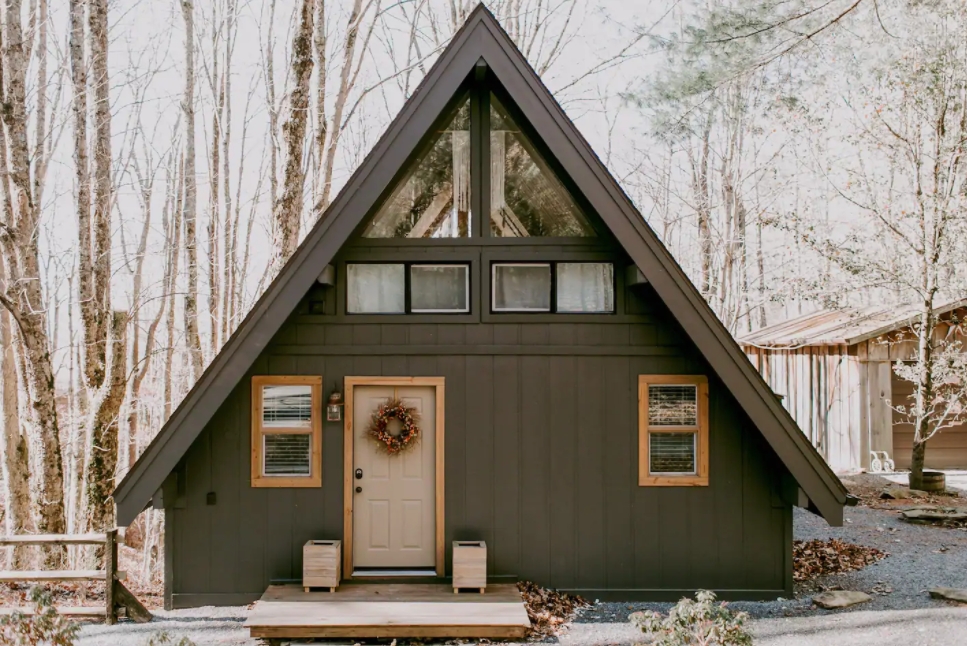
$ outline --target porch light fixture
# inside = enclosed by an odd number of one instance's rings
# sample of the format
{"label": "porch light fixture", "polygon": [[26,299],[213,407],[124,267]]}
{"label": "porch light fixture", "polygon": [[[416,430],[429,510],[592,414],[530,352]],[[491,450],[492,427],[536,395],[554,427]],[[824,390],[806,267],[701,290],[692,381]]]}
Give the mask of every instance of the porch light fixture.
{"label": "porch light fixture", "polygon": [[344,405],[343,396],[336,384],[334,388],[333,392],[331,393],[326,407],[327,421],[334,422],[342,421],[342,409]]}

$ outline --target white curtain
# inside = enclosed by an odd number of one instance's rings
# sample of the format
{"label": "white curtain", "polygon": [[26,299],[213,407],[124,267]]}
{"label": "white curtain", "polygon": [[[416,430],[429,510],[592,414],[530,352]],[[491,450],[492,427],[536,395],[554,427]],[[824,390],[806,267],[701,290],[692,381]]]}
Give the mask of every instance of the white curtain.
{"label": "white curtain", "polygon": [[468,266],[464,265],[441,266],[413,265],[411,269],[411,312],[464,312],[469,310],[468,293]]}
{"label": "white curtain", "polygon": [[348,264],[347,269],[347,309],[349,313],[405,313],[405,266],[401,264]]}
{"label": "white curtain", "polygon": [[613,265],[609,263],[558,263],[557,268],[557,312],[609,312],[614,311]]}

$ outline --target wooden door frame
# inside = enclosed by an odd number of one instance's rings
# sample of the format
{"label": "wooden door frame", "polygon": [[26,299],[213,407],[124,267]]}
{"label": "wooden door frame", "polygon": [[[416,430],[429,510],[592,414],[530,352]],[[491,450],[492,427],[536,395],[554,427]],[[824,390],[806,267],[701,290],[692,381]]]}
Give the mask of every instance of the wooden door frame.
{"label": "wooden door frame", "polygon": [[445,577],[444,510],[444,477],[445,377],[400,377],[346,376],[344,380],[345,395],[344,420],[344,521],[343,548],[343,579],[351,579],[353,571],[353,532],[354,484],[353,480],[354,466],[354,387],[359,386],[428,386],[435,389],[435,559],[435,570],[438,577]]}

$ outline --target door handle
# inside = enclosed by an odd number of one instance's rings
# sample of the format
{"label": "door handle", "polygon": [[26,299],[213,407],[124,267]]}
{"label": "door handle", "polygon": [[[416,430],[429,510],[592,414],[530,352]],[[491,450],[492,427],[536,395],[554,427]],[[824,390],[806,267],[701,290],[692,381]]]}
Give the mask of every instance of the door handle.
{"label": "door handle", "polygon": [[362,479],[363,475],[363,473],[362,469],[358,468],[355,471],[355,478],[358,479]]}
{"label": "door handle", "polygon": [[361,486],[357,486],[355,489],[356,494],[357,493],[361,493],[362,492],[362,488]]}

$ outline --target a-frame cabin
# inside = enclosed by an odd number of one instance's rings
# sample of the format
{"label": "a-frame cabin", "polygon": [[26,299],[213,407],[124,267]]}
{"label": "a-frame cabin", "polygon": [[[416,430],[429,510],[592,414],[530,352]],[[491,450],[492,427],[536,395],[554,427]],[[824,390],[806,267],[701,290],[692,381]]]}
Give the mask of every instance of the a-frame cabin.
{"label": "a-frame cabin", "polygon": [[[399,115],[114,493],[121,525],[129,524],[149,503],[165,510],[165,600],[168,607],[250,603],[272,584],[302,582],[303,545],[314,538],[342,540],[341,581],[377,576],[447,582],[452,573],[452,540],[485,540],[490,583],[525,580],[602,599],[674,599],[704,587],[726,598],[774,598],[792,593],[792,507],[801,505],[840,525],[846,492],[493,17],[482,5],[470,16]],[[419,414],[419,440],[392,456],[368,433],[377,405],[397,399]],[[335,391],[347,404],[328,413],[326,403]]]}

